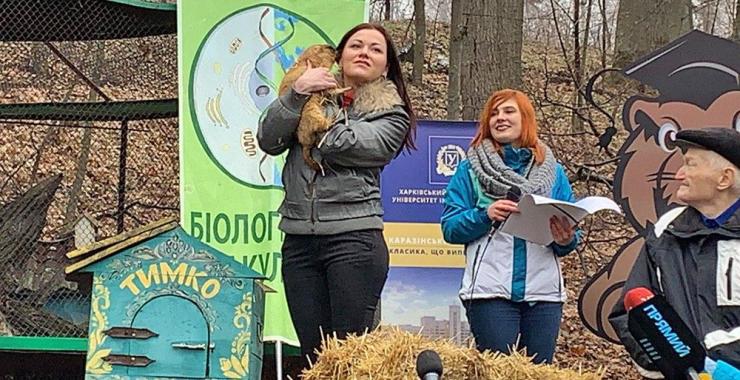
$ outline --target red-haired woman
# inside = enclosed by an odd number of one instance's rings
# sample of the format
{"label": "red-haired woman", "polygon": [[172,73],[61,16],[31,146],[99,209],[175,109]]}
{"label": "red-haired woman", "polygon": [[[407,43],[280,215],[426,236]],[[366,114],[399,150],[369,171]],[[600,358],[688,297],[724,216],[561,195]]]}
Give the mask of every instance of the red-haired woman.
{"label": "red-haired woman", "polygon": [[466,244],[466,268],[459,294],[465,306],[471,329],[479,350],[487,349],[507,353],[512,345],[523,349],[539,363],[552,361],[562,314],[562,305],[566,298],[559,259],[574,250],[579,240],[574,226],[564,219],[552,218],[549,223],[555,242],[545,246],[526,241],[497,230],[487,245],[488,234],[494,221],[503,221],[511,212],[518,212],[516,203],[505,198],[509,189],[516,185],[524,194],[535,194],[568,201],[574,201],[570,184],[562,167],[555,159],[550,149],[538,139],[534,109],[528,97],[520,91],[506,89],[492,93],[481,113],[479,127],[468,151],[468,158],[459,165],[447,188],[444,211],[441,220],[445,241],[456,244]]}

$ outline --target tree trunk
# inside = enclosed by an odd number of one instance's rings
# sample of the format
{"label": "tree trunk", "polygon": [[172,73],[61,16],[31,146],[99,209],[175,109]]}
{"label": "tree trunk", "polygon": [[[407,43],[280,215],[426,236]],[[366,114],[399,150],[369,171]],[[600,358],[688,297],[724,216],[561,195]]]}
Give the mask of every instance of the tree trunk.
{"label": "tree trunk", "polygon": [[387,21],[391,20],[391,0],[384,0],[384,10],[385,8],[384,16],[384,20]]}
{"label": "tree trunk", "polygon": [[[587,57],[590,25],[592,12],[592,0],[585,1],[586,9],[586,16],[583,28],[583,38],[581,42],[579,33],[574,32],[574,46],[575,56],[574,63],[575,85],[576,90],[574,94],[575,101],[574,108],[580,112],[583,103],[583,99],[580,93],[585,78],[587,63]],[[584,131],[583,125],[583,121],[575,111],[571,116],[572,132],[580,132]],[[574,10],[574,16],[579,15],[573,18],[576,20],[574,31],[579,31],[580,15]],[[576,4],[580,3],[580,0],[573,2]]]}
{"label": "tree trunk", "polygon": [[599,2],[600,6],[600,11],[602,23],[601,26],[601,68],[604,69],[607,67],[607,56],[609,36],[608,23],[606,7],[606,0],[602,0]]}
{"label": "tree trunk", "polygon": [[[582,125],[581,121],[577,114],[581,102],[581,98],[578,92],[581,82],[581,69],[583,65],[581,58],[581,43],[580,39],[581,13],[581,0],[573,0],[573,33],[574,55],[573,65],[574,85],[573,102],[575,109],[571,113],[571,130],[574,132],[580,132]],[[585,34],[588,35],[588,29],[585,27]]]}
{"label": "tree trunk", "polygon": [[48,79],[50,66],[49,61],[49,51],[47,47],[42,43],[37,42],[30,44],[31,49],[29,66],[32,72],[45,80]]}
{"label": "tree trunk", "polygon": [[521,72],[522,36],[524,2],[520,0],[470,0],[463,3],[462,17],[467,27],[463,40],[463,49],[466,55],[466,64],[461,73],[461,87],[466,90],[462,92],[463,118],[473,120],[478,118],[480,110],[489,96],[494,91],[506,88],[520,89],[522,84]]}
{"label": "tree trunk", "polygon": [[737,0],[734,24],[734,36],[733,40],[737,43],[740,43],[740,0]]}
{"label": "tree trunk", "polygon": [[692,16],[691,0],[673,0],[655,1],[633,0],[621,0],[617,17],[614,67],[624,67],[640,57],[667,43],[692,29],[693,25]]}
{"label": "tree trunk", "polygon": [[447,120],[459,120],[461,115],[460,73],[462,58],[462,42],[465,28],[462,24],[461,12],[463,7],[462,3],[467,0],[452,0],[451,5],[450,35],[449,48],[448,82],[447,105]]}
{"label": "tree trunk", "polygon": [[[92,130],[93,123],[81,123],[87,127],[82,129],[82,137],[75,175],[64,215],[64,224],[67,225],[75,221],[77,214],[77,207],[82,186],[87,173],[87,166],[91,150]],[[104,42],[99,41],[91,43],[89,54],[95,55],[90,80],[96,85],[100,82],[101,66],[105,60],[104,51]],[[90,102],[94,102],[98,100],[98,94],[94,89],[90,89],[88,100]]]}
{"label": "tree trunk", "polygon": [[704,3],[704,7],[702,11],[702,23],[701,29],[707,33],[714,34],[715,27],[717,18],[717,14],[719,9],[719,5],[717,0],[709,1]]}
{"label": "tree trunk", "polygon": [[414,55],[412,77],[412,83],[417,86],[421,85],[423,76],[424,66],[424,55],[425,45],[426,23],[424,0],[414,0],[414,14],[415,32]]}
{"label": "tree trunk", "polygon": [[588,47],[590,36],[589,30],[590,32],[592,14],[592,10],[593,0],[586,0],[586,17],[584,26],[583,31],[583,39],[581,45],[581,51],[580,56],[581,62],[580,69],[577,74],[579,85],[583,85],[582,84],[585,78],[586,71],[588,64]]}
{"label": "tree trunk", "polygon": [[580,83],[580,79],[579,75],[581,66],[580,32],[581,20],[581,0],[573,0],[573,34],[574,54],[573,67],[575,79],[575,86],[578,87]]}

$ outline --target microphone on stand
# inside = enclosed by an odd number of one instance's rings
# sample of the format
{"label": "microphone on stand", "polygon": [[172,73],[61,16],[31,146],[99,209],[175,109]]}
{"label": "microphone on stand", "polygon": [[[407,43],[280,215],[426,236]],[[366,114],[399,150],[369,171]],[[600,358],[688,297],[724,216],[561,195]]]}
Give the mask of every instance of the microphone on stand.
{"label": "microphone on stand", "polygon": [[418,356],[416,362],[416,370],[418,375],[421,380],[439,380],[442,378],[443,368],[441,359],[435,351],[431,350],[423,350]]}
{"label": "microphone on stand", "polygon": [[656,295],[649,289],[643,287],[639,287],[626,291],[624,299],[624,306],[628,313],[628,328],[630,333],[662,374],[668,379],[675,379],[684,378],[699,379],[699,372],[703,370],[706,356],[706,352],[703,346],[676,312],[662,296]]}

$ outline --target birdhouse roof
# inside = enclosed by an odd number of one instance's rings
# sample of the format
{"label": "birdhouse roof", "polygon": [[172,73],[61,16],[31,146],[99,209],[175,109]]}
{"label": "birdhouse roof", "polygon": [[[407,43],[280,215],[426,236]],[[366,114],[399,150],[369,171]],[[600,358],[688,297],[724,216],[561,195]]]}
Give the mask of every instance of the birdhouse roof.
{"label": "birdhouse roof", "polygon": [[[206,259],[210,261],[218,261],[230,267],[234,275],[241,277],[264,279],[265,276],[238,262],[231,257],[185,233],[175,218],[167,218],[103,240],[98,241],[67,253],[66,257],[74,262],[65,267],[65,274],[95,271],[98,266],[94,265],[123,252],[127,252],[131,255],[136,256],[142,247],[154,244],[160,244],[165,241],[174,241],[181,247],[185,248],[176,260],[186,261],[190,260],[189,255],[195,260],[202,261]],[[167,253],[158,256],[155,246],[150,252],[144,255],[140,260],[167,260]]]}

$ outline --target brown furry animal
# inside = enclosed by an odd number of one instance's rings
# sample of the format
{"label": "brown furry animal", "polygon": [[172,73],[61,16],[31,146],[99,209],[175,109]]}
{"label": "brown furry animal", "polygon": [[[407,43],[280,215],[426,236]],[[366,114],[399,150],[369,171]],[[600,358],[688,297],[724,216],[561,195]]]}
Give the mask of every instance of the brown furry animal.
{"label": "brown furry animal", "polygon": [[[310,167],[317,171],[321,169],[320,165],[311,157],[311,149],[317,145],[319,134],[329,129],[331,121],[325,114],[323,105],[325,101],[330,101],[333,91],[324,91],[316,94],[312,94],[302,110],[298,127],[296,132],[298,140],[302,147],[303,158]],[[309,46],[298,58],[293,66],[287,71],[280,84],[279,90],[280,96],[291,88],[294,82],[306,71],[308,61],[314,68],[323,67],[329,69],[334,63],[337,52],[329,45],[322,44]]]}

